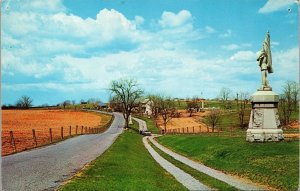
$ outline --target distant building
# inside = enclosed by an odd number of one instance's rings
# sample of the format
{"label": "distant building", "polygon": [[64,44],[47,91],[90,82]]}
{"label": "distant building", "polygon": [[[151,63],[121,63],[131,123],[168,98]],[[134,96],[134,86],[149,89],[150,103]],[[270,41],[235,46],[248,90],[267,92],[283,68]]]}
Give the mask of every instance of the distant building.
{"label": "distant building", "polygon": [[143,112],[144,114],[149,116],[152,115],[152,111],[153,101],[152,101],[147,98],[145,99],[141,102],[142,106],[141,106],[143,110]]}

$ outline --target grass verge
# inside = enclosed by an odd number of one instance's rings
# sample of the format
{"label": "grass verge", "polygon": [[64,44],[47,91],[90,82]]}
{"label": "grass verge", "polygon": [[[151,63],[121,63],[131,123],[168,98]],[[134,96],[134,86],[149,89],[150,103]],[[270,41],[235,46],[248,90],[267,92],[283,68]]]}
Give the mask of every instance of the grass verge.
{"label": "grass verge", "polygon": [[299,141],[263,143],[247,143],[244,138],[236,137],[232,138],[224,137],[189,135],[180,136],[168,135],[157,138],[158,142],[183,155],[198,161],[210,167],[243,177],[248,178],[252,181],[273,187],[282,190],[297,190],[298,186],[299,172]]}
{"label": "grass verge", "polygon": [[226,191],[232,191],[239,190],[227,184],[210,176],[200,172],[192,168],[177,160],[165,153],[159,149],[152,143],[149,140],[149,143],[154,150],[160,155],[167,160],[173,164],[187,173],[191,175],[202,183],[212,188],[215,188],[219,190]]}
{"label": "grass verge", "polygon": [[146,122],[148,130],[152,133],[157,134],[159,134],[160,133],[158,128],[156,126],[154,121],[150,118],[149,118],[142,116],[137,116],[137,118],[144,120]]}
{"label": "grass verge", "polygon": [[[175,180],[175,178],[158,165],[143,145],[142,140],[142,136],[138,134],[133,130],[129,129],[119,136],[115,143],[104,153],[90,164],[91,165],[75,176],[66,184],[58,189],[62,191],[72,190],[83,190],[87,191],[92,190],[167,190],[187,190],[180,183]],[[137,124],[134,120],[133,128],[137,128]]]}

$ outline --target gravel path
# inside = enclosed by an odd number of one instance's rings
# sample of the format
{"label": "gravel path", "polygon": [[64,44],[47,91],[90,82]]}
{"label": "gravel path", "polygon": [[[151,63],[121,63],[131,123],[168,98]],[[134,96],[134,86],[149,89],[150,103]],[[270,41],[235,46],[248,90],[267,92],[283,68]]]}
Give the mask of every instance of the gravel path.
{"label": "gravel path", "polygon": [[66,140],[59,143],[36,149],[15,154],[10,156],[2,157],[2,182],[3,190],[8,191],[17,191],[26,190],[30,191],[41,190],[55,190],[61,183],[69,178],[73,175],[85,165],[98,157],[108,148],[109,148],[118,136],[123,131],[123,127],[125,122],[122,115],[118,113],[112,113],[115,117],[114,120],[108,130],[101,134],[83,135]]}
{"label": "gravel path", "polygon": [[185,172],[166,160],[162,157],[149,145],[148,140],[147,142],[148,137],[144,137],[143,140],[144,145],[152,156],[157,162],[161,166],[167,171],[171,174],[183,185],[188,189],[191,190],[211,190],[211,189],[198,181],[189,174]]}
{"label": "gravel path", "polygon": [[266,190],[268,189],[261,186],[258,186],[251,182],[244,180],[239,179],[229,175],[223,173],[223,172],[213,169],[201,164],[191,160],[170,150],[156,142],[153,138],[153,136],[148,139],[155,145],[155,146],[167,154],[171,156],[175,159],[191,167],[192,168],[197,170],[210,176],[226,183],[241,190]]}

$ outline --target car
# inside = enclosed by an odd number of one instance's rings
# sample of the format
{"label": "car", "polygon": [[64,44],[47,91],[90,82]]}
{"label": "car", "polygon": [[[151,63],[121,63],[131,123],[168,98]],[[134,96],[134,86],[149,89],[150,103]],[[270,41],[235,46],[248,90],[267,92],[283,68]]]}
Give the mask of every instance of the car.
{"label": "car", "polygon": [[145,136],[151,136],[151,132],[147,130],[146,131],[142,131],[142,133],[141,134]]}

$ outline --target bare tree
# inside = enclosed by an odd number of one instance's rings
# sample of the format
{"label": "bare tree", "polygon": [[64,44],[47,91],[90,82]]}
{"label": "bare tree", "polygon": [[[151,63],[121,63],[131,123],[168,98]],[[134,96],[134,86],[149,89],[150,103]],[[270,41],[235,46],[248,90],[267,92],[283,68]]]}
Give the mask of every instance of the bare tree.
{"label": "bare tree", "polygon": [[158,96],[158,111],[160,116],[162,117],[163,121],[164,129],[164,133],[166,133],[166,128],[167,124],[170,120],[176,116],[176,112],[175,103],[170,97],[162,96]]}
{"label": "bare tree", "polygon": [[293,97],[293,82],[289,81],[287,81],[283,87],[283,93],[284,94],[280,95],[279,106],[279,112],[280,120],[283,125],[287,125],[289,124],[291,115],[294,108],[293,105],[294,102]]}
{"label": "bare tree", "polygon": [[220,91],[219,96],[222,102],[223,106],[224,109],[228,109],[229,103],[228,105],[229,101],[228,102],[231,92],[232,91],[228,88],[225,88],[223,87]]}
{"label": "bare tree", "polygon": [[196,97],[193,98],[187,101],[187,111],[188,111],[190,115],[188,116],[192,117],[192,114],[198,110],[199,108],[198,101],[197,103],[198,98]]}
{"label": "bare tree", "polygon": [[132,79],[121,79],[117,81],[116,80],[112,81],[110,85],[110,90],[115,100],[121,104],[122,112],[125,119],[125,128],[129,128],[129,116],[131,115],[133,107],[134,107],[136,103],[135,102],[141,97],[143,93],[142,89],[138,87],[138,85],[136,81]]}
{"label": "bare tree", "polygon": [[291,93],[293,105],[294,108],[292,109],[295,111],[297,111],[298,107],[299,95],[299,84],[296,82],[287,82],[291,84]]}
{"label": "bare tree", "polygon": [[62,104],[65,110],[65,107],[71,104],[71,101],[69,100],[65,100]]}
{"label": "bare tree", "polygon": [[159,104],[161,97],[162,96],[154,94],[150,94],[146,97],[149,99],[151,106],[151,110],[152,116],[154,120],[157,119],[157,118],[159,114]]}
{"label": "bare tree", "polygon": [[33,100],[28,96],[23,96],[20,98],[19,99],[16,104],[17,107],[22,108],[28,109],[28,108],[32,106],[32,104]]}
{"label": "bare tree", "polygon": [[249,93],[247,92],[239,92],[241,93],[237,94],[237,110],[240,126],[242,128],[244,128],[244,123],[246,107],[249,97]]}
{"label": "bare tree", "polygon": [[221,120],[221,113],[219,109],[218,109],[212,108],[214,109],[211,109],[208,115],[205,119],[208,124],[212,127],[212,132],[214,132],[215,127],[220,124]]}

